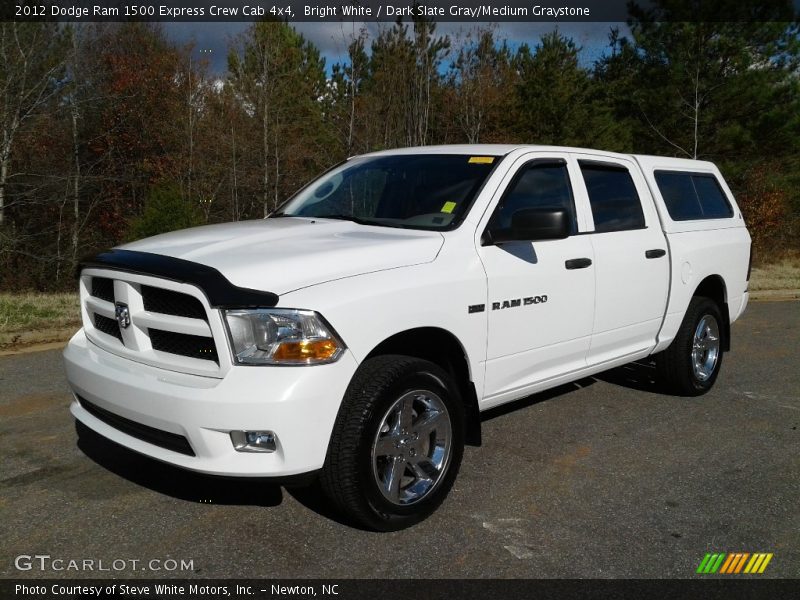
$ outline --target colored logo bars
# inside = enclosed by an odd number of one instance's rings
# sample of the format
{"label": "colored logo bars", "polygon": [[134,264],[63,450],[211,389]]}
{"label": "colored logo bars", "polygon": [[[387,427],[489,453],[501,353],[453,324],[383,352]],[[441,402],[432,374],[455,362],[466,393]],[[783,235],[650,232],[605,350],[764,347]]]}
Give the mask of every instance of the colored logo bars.
{"label": "colored logo bars", "polygon": [[752,553],[754,554],[739,552],[741,553],[707,553],[698,567],[696,573],[701,574],[763,574],[767,566],[773,557],[773,553]]}

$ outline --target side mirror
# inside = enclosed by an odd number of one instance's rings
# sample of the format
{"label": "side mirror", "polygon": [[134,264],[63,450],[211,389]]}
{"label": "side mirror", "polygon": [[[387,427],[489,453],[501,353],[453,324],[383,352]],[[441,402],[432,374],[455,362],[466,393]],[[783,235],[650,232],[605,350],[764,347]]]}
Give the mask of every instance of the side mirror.
{"label": "side mirror", "polygon": [[494,243],[517,241],[537,241],[563,239],[569,237],[570,231],[569,218],[566,211],[562,209],[536,208],[520,209],[512,214],[511,227],[505,229],[493,230],[489,231],[489,242]]}

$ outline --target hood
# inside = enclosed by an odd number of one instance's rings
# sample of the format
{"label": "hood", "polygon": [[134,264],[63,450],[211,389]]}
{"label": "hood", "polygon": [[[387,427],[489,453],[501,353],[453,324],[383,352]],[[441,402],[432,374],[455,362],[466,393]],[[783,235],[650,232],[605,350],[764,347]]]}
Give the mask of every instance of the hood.
{"label": "hood", "polygon": [[347,221],[290,217],[257,220],[199,227],[160,235],[124,245],[121,249],[159,254],[204,264],[218,270],[235,286],[273,292],[279,295],[301,288],[329,281],[378,271],[431,262],[437,255],[445,238],[438,232],[361,225]]}

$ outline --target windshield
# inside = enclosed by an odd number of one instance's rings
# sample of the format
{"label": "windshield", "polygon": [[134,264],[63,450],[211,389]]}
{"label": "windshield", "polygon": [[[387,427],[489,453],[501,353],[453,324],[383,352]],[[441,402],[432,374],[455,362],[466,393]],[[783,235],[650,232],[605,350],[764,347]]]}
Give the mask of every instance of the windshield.
{"label": "windshield", "polygon": [[447,229],[461,220],[499,158],[494,156],[442,155],[422,154],[355,158],[325,174],[302,190],[270,217],[302,217],[344,219],[363,224],[422,229]]}

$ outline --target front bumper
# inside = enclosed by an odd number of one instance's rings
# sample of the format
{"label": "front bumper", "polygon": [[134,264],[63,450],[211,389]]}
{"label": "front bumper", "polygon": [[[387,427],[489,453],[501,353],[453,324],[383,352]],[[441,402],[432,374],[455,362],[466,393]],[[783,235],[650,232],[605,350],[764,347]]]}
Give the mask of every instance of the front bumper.
{"label": "front bumper", "polygon": [[[70,409],[75,418],[97,433],[137,452],[177,466],[208,474],[261,477],[284,477],[313,471],[322,467],[336,416],[347,386],[358,365],[349,350],[335,363],[311,367],[235,366],[222,379],[174,372],[123,359],[92,344],[81,329],[70,341],[64,351],[67,378],[74,393],[100,408],[130,421],[187,438],[195,457],[158,446],[123,432],[90,413],[75,399]],[[277,451],[270,453],[245,453],[235,451],[229,433],[235,430],[271,430],[277,435]]]}

